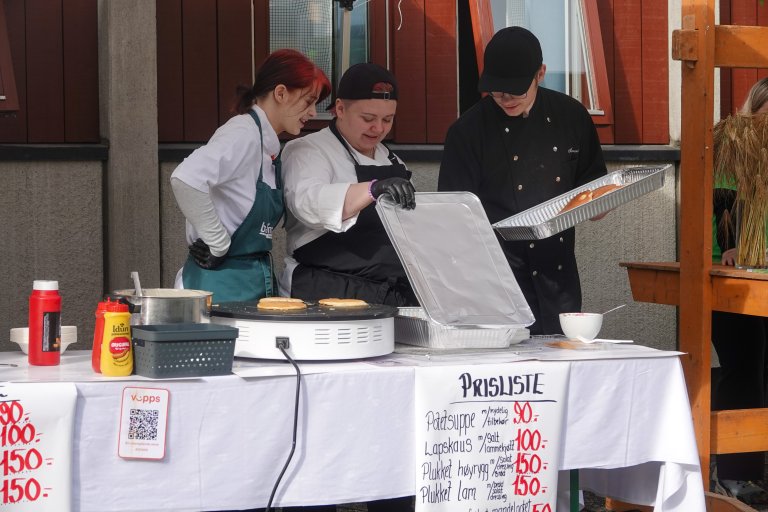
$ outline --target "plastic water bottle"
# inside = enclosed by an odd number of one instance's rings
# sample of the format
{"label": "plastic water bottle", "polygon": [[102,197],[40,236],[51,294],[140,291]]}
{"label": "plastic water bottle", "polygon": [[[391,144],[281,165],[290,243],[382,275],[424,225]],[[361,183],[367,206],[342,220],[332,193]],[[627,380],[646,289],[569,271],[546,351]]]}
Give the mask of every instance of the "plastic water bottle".
{"label": "plastic water bottle", "polygon": [[29,299],[29,318],[28,323],[29,331],[28,360],[31,365],[47,366],[58,365],[60,361],[61,333],[61,297],[58,292],[58,281],[42,280],[34,280],[33,289]]}

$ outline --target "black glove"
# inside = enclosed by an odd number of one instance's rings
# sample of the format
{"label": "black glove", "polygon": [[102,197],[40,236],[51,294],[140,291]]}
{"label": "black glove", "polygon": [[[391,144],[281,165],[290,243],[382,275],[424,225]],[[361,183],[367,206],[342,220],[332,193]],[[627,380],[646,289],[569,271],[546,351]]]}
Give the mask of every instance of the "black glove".
{"label": "black glove", "polygon": [[204,269],[211,270],[220,266],[224,261],[226,257],[226,254],[221,256],[215,256],[211,254],[209,247],[202,239],[198,238],[193,244],[189,246],[189,251],[195,262],[199,266]]}
{"label": "black glove", "polygon": [[414,209],[416,205],[415,196],[415,189],[410,181],[405,178],[394,177],[375,181],[371,186],[370,191],[375,200],[382,194],[390,194],[393,200],[405,209]]}

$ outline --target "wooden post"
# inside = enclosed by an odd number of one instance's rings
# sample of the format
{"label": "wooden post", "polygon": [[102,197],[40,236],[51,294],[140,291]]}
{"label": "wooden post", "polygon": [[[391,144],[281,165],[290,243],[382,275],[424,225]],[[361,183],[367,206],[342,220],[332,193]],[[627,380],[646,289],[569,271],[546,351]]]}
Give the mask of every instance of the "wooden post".
{"label": "wooden post", "polygon": [[[691,35],[687,38],[694,48],[689,57],[696,60],[682,60],[682,89],[681,184],[679,349],[686,353],[682,360],[686,376],[702,472],[708,474],[710,454],[710,410],[711,316],[712,294],[710,279],[712,263],[712,242],[711,231],[713,174],[712,134],[714,99],[714,35],[715,31],[714,0],[684,0],[682,8],[684,33]],[[677,56],[685,59],[685,54]]]}

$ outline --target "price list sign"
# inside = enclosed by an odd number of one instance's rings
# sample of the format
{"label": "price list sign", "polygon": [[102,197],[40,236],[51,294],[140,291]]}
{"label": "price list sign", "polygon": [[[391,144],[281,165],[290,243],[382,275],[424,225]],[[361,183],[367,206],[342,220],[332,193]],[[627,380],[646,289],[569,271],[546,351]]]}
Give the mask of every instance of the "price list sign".
{"label": "price list sign", "polygon": [[563,412],[570,366],[568,362],[526,362],[507,364],[416,368],[416,512],[555,512],[560,441],[562,434]]}
{"label": "price list sign", "polygon": [[11,384],[0,384],[0,469],[3,480],[0,489],[0,510],[27,512],[40,512],[47,511],[68,512],[71,507],[71,472],[74,419],[77,391],[73,383],[59,383]]}

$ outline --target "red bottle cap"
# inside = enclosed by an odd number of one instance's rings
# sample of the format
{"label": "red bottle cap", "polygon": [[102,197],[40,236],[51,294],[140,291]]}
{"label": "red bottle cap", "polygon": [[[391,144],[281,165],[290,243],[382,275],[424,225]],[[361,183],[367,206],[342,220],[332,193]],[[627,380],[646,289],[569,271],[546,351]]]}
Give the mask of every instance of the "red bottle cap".
{"label": "red bottle cap", "polygon": [[127,304],[117,301],[113,302],[108,302],[106,311],[111,312],[128,312],[129,308]]}

